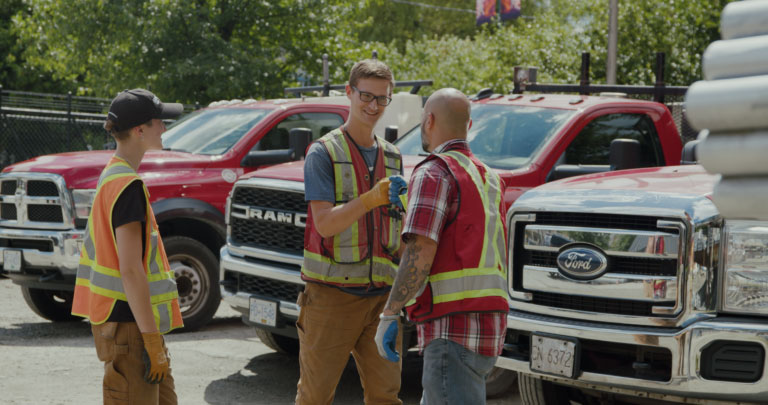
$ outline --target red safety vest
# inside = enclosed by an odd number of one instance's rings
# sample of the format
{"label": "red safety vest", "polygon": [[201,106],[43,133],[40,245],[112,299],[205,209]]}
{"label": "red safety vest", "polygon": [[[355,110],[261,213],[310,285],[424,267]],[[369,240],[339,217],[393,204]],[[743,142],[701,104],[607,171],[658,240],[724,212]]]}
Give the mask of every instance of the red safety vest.
{"label": "red safety vest", "polygon": [[[116,242],[112,227],[112,212],[115,204],[122,191],[132,182],[141,178],[124,159],[113,156],[101,175],[87,224],[87,230],[83,244],[77,275],[72,310],[72,314],[88,318],[92,324],[101,324],[108,319],[117,300],[127,301],[123,287],[119,266]],[[156,325],[161,334],[183,326],[178,300],[178,291],[149,201],[148,192],[142,181],[145,196],[147,214],[143,262],[149,286],[150,299]]]}
{"label": "red safety vest", "polygon": [[456,218],[446,224],[441,234],[434,261],[424,291],[406,307],[409,318],[415,322],[422,322],[457,313],[480,312],[505,312],[509,310],[507,289],[505,220],[503,214],[503,188],[499,176],[467,151],[452,150],[430,156],[423,162],[439,158],[446,164],[458,185],[459,203]]}
{"label": "red safety vest", "polygon": [[[344,231],[331,237],[324,238],[316,230],[310,204],[306,221],[304,258],[301,273],[302,280],[338,286],[349,287],[392,285],[398,266],[393,262],[400,247],[402,223],[401,215],[386,205],[374,208]],[[328,153],[333,164],[334,174],[335,206],[346,203],[369,191],[380,179],[399,174],[402,170],[401,155],[395,146],[377,137],[378,155],[372,174],[353,140],[340,129],[335,129],[318,140]]]}

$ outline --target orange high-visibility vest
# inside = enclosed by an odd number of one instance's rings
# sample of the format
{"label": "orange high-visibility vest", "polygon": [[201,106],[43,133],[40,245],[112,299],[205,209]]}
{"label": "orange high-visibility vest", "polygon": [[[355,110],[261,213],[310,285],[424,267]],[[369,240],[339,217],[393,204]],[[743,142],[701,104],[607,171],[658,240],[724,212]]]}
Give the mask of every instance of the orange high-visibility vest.
{"label": "orange high-visibility vest", "polygon": [[[315,228],[312,210],[310,205],[306,222],[304,258],[301,273],[302,280],[344,287],[379,286],[392,285],[397,269],[395,258],[400,247],[402,223],[401,215],[387,206],[376,207],[339,234],[326,238],[322,237]],[[395,146],[377,137],[379,148],[374,170],[370,173],[364,158],[352,140],[339,129],[335,129],[318,140],[328,152],[333,164],[335,191],[335,205],[345,204],[371,189],[380,179],[402,173],[401,155]]]}
{"label": "orange high-visibility vest", "polygon": [[456,218],[446,224],[440,235],[440,240],[426,285],[421,295],[409,302],[406,310],[412,322],[422,322],[453,314],[473,312],[509,312],[506,266],[506,247],[503,193],[501,180],[497,174],[477,159],[467,150],[453,150],[431,155],[420,165],[429,160],[438,159],[444,161],[458,184],[459,204]]}
{"label": "orange high-visibility vest", "polygon": [[[124,159],[113,156],[101,174],[89,217],[76,278],[76,284],[71,314],[88,318],[92,324],[101,324],[108,319],[117,300],[127,301],[123,286],[119,265],[116,242],[112,227],[112,211],[119,196],[131,182],[142,179]],[[150,299],[156,325],[160,333],[166,333],[173,329],[183,326],[178,300],[178,291],[149,201],[149,195],[146,187],[142,181],[146,204],[146,233],[143,263],[149,286]]]}

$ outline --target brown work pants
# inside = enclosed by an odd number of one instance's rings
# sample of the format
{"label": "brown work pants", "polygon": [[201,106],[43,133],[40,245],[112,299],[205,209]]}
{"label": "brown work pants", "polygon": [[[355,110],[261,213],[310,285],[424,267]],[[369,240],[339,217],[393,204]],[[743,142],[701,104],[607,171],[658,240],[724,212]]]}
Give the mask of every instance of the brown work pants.
{"label": "brown work pants", "polygon": [[170,372],[160,384],[150,384],[144,381],[145,364],[142,359],[142,352],[144,348],[141,332],[135,322],[106,322],[100,325],[92,325],[92,331],[99,360],[104,361],[105,369],[103,384],[103,404],[108,405],[116,404],[125,405],[143,405],[147,404],[176,405],[177,401],[174,384],[174,380]]}
{"label": "brown work pants", "polygon": [[[365,404],[403,404],[398,398],[401,382],[401,362],[389,362],[379,355],[374,339],[379,321],[379,315],[387,301],[387,296],[358,296],[346,293],[336,288],[308,282],[297,303],[301,306],[297,327],[300,343],[300,376],[296,401],[296,405],[315,405],[332,404],[336,388],[351,352],[355,360],[363,389]],[[397,339],[397,349],[402,355],[402,330]]]}

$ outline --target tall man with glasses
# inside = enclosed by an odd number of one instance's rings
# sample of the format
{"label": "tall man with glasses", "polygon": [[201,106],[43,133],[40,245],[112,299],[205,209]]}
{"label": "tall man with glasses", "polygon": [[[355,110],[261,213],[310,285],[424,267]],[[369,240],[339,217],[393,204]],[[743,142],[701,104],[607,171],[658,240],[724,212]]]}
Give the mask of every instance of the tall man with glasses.
{"label": "tall man with glasses", "polygon": [[[297,325],[300,344],[300,372],[296,404],[331,404],[341,375],[352,352],[361,379],[366,404],[402,404],[399,399],[401,362],[391,362],[379,357],[374,338],[383,309],[396,273],[400,247],[401,215],[394,205],[402,207],[398,195],[405,191],[406,184],[402,177],[401,155],[397,148],[374,134],[373,129],[391,101],[394,79],[388,66],[377,60],[368,59],[356,63],[351,70],[346,92],[351,104],[348,119],[344,125],[328,133],[310,146],[304,164],[305,198],[309,203],[301,276],[306,285],[297,302],[301,309]],[[402,344],[402,333],[394,339],[399,351]]]}

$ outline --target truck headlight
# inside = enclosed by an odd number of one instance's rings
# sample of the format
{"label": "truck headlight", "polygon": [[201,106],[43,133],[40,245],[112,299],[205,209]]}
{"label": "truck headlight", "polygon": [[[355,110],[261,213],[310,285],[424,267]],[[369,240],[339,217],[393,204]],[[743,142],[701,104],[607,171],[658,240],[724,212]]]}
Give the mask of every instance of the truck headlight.
{"label": "truck headlight", "polygon": [[725,227],[725,240],[726,244],[724,262],[724,292],[723,307],[725,311],[755,314],[768,315],[768,222],[764,221],[727,221]]}
{"label": "truck headlight", "polygon": [[75,215],[77,219],[83,219],[87,220],[88,216],[89,216],[93,201],[96,191],[95,189],[72,189],[72,195],[73,199],[75,208]]}

